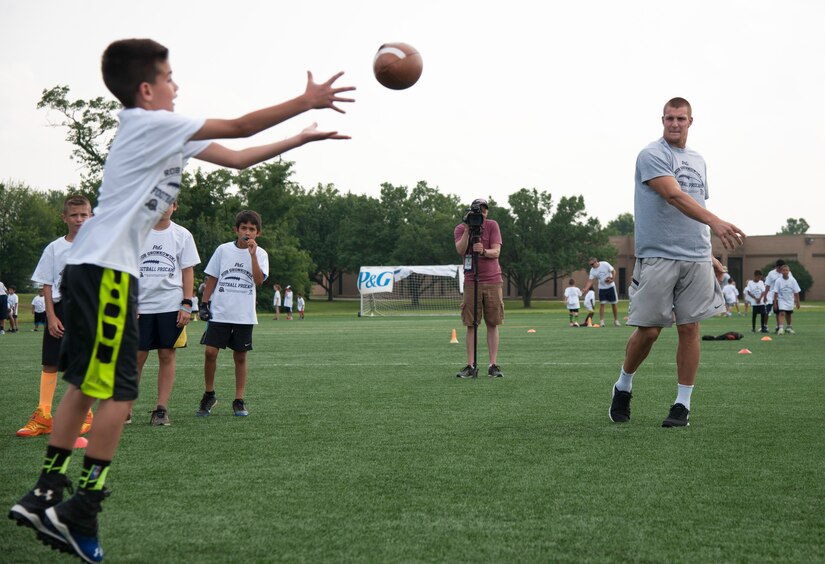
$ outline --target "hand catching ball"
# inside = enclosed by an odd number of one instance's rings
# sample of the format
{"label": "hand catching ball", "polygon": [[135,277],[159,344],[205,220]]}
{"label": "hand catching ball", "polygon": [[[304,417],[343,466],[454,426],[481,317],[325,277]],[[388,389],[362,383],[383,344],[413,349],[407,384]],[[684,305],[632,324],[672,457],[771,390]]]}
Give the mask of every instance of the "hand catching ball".
{"label": "hand catching ball", "polygon": [[400,90],[408,88],[415,84],[421,76],[423,68],[423,61],[421,56],[415,48],[405,43],[384,43],[378,50],[374,58],[373,67],[374,74],[379,83],[388,88],[395,90]]}

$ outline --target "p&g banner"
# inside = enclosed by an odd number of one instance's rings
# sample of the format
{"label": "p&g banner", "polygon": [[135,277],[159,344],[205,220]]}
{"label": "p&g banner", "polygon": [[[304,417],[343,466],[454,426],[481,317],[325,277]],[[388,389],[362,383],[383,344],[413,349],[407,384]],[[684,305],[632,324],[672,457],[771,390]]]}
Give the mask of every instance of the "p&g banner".
{"label": "p&g banner", "polygon": [[357,287],[361,295],[383,292],[392,292],[393,288],[395,267],[361,267],[357,282]]}

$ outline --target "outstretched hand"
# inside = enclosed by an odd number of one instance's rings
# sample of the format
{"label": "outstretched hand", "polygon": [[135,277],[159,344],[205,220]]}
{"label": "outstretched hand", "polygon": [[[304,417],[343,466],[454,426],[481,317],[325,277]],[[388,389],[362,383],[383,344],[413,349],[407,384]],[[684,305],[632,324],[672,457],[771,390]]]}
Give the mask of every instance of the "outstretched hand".
{"label": "outstretched hand", "polygon": [[342,139],[344,140],[351,139],[351,136],[340,134],[336,131],[327,132],[318,130],[317,123],[314,123],[301,131],[301,136],[305,143],[329,139]]}
{"label": "outstretched hand", "polygon": [[709,224],[709,225],[713,233],[717,235],[726,249],[733,250],[743,244],[743,241],[746,236],[744,232],[734,225],[726,221],[718,220],[719,221]]}
{"label": "outstretched hand", "polygon": [[337,87],[333,87],[334,82],[344,74],[343,72],[337,73],[325,82],[320,84],[315,83],[311,71],[307,71],[307,85],[304,95],[313,109],[317,109],[330,108],[341,113],[346,113],[335,105],[336,102],[354,102],[354,98],[346,98],[338,96],[341,93],[355,90],[355,86]]}

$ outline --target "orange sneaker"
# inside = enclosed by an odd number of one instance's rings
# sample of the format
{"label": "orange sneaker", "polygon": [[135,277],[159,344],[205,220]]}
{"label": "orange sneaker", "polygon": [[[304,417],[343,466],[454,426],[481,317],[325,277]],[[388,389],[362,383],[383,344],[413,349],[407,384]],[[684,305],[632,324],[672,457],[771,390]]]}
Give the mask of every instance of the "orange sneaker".
{"label": "orange sneaker", "polygon": [[30,418],[26,425],[17,431],[15,435],[22,437],[32,437],[51,433],[52,429],[52,419],[51,415],[45,415],[40,407],[38,407]]}
{"label": "orange sneaker", "polygon": [[91,410],[89,410],[83,423],[80,432],[81,435],[88,433],[92,427],[93,418],[93,414]]}

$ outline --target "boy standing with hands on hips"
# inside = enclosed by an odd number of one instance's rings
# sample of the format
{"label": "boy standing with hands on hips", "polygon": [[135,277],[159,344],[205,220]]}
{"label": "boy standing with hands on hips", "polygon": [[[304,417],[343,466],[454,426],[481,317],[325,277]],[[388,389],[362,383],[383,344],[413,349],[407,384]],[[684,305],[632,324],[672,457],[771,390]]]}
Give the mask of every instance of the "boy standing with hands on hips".
{"label": "boy standing with hands on hips", "polygon": [[[95,214],[81,229],[68,255],[62,283],[66,321],[60,363],[69,386],[58,407],[40,476],[32,489],[11,508],[9,516],[19,524],[35,529],[41,540],[58,550],[74,554],[88,562],[101,562],[104,554],[98,538],[98,514],[108,491],[104,487],[127,417],[138,390],[137,358],[138,340],[137,305],[140,247],[159,218],[178,197],[184,165],[191,156],[222,166],[242,169],[313,141],[349,138],[334,132],[321,132],[315,123],[285,140],[235,151],[210,140],[248,137],[309,110],[327,108],[342,112],[335,103],[354,101],[339,95],[355,88],[332,86],[341,73],[318,85],[309,72],[305,92],[291,100],[232,119],[187,118],[173,112],[178,88],[173,78],[167,48],[150,39],[126,39],[109,44],[102,57],[102,76],[107,87],[123,105],[118,128],[106,161]],[[95,429],[89,440],[77,489],[71,498],[63,500],[72,448],[89,409],[96,401]]]}

